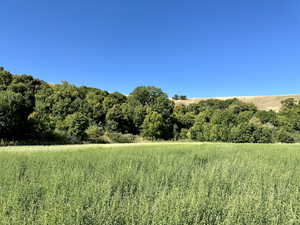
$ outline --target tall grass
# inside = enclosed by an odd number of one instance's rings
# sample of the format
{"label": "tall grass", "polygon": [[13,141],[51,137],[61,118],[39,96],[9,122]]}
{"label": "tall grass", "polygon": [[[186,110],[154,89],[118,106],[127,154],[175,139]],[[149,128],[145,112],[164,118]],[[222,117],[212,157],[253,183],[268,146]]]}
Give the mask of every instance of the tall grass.
{"label": "tall grass", "polygon": [[246,144],[152,144],[146,145],[102,146],[73,147],[73,151],[20,151],[10,148],[0,152],[0,224],[22,225],[27,224],[47,224],[51,225],[76,224],[105,224],[109,225],[136,224],[171,225],[212,224],[243,224],[247,225],[258,224],[300,224],[300,145],[268,145]]}

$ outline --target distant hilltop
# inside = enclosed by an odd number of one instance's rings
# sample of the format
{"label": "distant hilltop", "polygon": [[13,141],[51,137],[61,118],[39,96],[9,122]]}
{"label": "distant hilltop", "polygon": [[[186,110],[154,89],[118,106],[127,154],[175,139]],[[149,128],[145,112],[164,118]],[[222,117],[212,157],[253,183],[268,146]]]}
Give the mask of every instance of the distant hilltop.
{"label": "distant hilltop", "polygon": [[174,100],[176,104],[182,104],[189,105],[187,104],[197,103],[204,100],[213,99],[225,100],[228,99],[236,98],[243,102],[248,103],[252,103],[256,105],[259,110],[273,110],[277,112],[280,110],[281,106],[281,102],[289,98],[293,98],[297,100],[300,100],[300,94],[293,94],[291,95],[268,96],[243,96],[223,97],[203,98],[192,98],[185,100]]}

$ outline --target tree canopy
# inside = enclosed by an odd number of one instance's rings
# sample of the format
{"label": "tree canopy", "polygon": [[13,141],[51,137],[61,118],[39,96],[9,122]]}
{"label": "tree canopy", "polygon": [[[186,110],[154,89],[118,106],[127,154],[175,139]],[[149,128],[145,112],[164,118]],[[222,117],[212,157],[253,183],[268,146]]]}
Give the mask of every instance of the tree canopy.
{"label": "tree canopy", "polygon": [[[83,86],[79,87],[64,81],[60,84],[50,84],[35,78],[30,75],[14,75],[0,66],[0,138],[2,142],[39,143],[49,142],[54,143],[106,142],[108,139],[125,142],[139,136],[153,140],[169,140],[188,139],[199,141],[244,142],[269,143],[274,142],[300,142],[300,102],[294,99],[288,99],[282,102],[282,108],[279,112],[258,110],[255,105],[242,102],[237,99],[220,100],[212,99],[205,100],[190,105],[176,104],[160,88],[152,86],[140,86],[136,88],[127,96],[117,92],[111,93],[100,89]],[[186,96],[175,95],[173,99],[185,99]]]}

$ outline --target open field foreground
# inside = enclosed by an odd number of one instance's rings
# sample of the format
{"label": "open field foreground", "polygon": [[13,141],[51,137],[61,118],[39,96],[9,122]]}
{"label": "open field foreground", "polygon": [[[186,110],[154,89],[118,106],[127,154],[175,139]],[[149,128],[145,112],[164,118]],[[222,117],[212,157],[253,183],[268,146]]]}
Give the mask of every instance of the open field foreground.
{"label": "open field foreground", "polygon": [[39,147],[12,147],[0,148],[0,224],[21,225],[25,224],[74,225],[78,224],[137,225],[149,224],[158,225],[226,224],[230,225],[237,224],[253,225],[258,224],[300,224],[300,145],[269,144],[234,144],[161,143],[157,144],[97,145]]}

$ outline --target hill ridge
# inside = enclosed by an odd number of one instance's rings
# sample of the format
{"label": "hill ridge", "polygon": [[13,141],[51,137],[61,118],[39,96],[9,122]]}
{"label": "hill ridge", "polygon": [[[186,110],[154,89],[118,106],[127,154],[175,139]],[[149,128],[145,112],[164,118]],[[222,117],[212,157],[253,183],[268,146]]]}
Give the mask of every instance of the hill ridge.
{"label": "hill ridge", "polygon": [[184,104],[186,105],[199,102],[204,100],[213,99],[225,100],[228,99],[236,98],[243,102],[248,103],[252,103],[257,106],[258,110],[273,110],[277,112],[279,111],[282,105],[281,102],[289,98],[293,98],[297,100],[300,100],[300,94],[284,94],[286,95],[281,95],[261,96],[234,96],[218,97],[214,97],[192,98],[185,100],[175,100],[176,105],[177,104]]}

